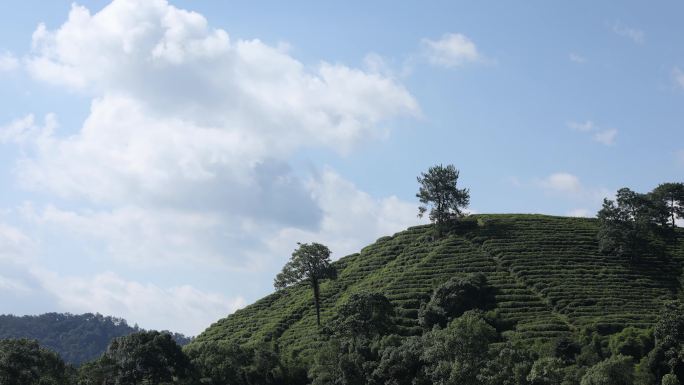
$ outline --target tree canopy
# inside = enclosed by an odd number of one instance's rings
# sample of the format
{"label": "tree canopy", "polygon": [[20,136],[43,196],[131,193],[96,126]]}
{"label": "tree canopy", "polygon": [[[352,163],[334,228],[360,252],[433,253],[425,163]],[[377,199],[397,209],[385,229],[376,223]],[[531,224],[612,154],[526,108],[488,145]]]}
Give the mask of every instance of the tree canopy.
{"label": "tree canopy", "polygon": [[419,217],[421,217],[429,210],[429,219],[437,225],[437,232],[440,236],[444,226],[450,219],[463,216],[463,209],[468,207],[470,199],[469,189],[458,189],[457,184],[459,175],[459,171],[452,165],[444,166],[440,164],[429,168],[427,172],[424,172],[416,178],[420,186],[419,191],[416,195],[422,204],[419,208]]}
{"label": "tree canopy", "polygon": [[331,253],[328,247],[322,244],[314,242],[310,244],[304,243],[298,243],[299,247],[293,252],[290,260],[285,265],[282,270],[276,277],[274,281],[274,287],[279,290],[303,281],[308,281],[313,289],[317,320],[317,323],[320,327],[320,280],[328,278],[336,278],[336,270],[331,264],[330,257]]}

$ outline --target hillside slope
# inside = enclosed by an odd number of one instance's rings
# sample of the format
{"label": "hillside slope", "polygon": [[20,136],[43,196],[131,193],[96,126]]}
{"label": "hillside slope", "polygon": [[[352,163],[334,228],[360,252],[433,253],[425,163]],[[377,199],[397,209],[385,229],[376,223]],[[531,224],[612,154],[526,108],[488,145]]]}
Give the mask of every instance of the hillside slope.
{"label": "hillside slope", "polygon": [[[593,327],[605,333],[627,326],[645,327],[652,324],[663,301],[679,296],[681,268],[684,257],[684,241],[671,246],[667,257],[643,256],[636,262],[600,254],[596,240],[597,224],[594,219],[556,217],[537,215],[475,215],[462,222],[444,238],[434,242],[430,226],[419,226],[378,240],[358,253],[342,258],[335,263],[339,271],[338,279],[326,282],[321,286],[323,323],[330,319],[350,294],[363,291],[383,292],[395,305],[401,335],[421,334],[417,314],[422,301],[426,301],[435,287],[459,273],[482,272],[495,291],[496,305],[493,310],[509,328],[503,334],[508,338],[530,341],[545,341],[587,327]],[[268,341],[277,341],[282,353],[307,356],[315,346],[315,314],[310,287],[301,285],[270,295],[214,324],[197,337],[193,343],[215,340],[225,340],[250,345]]]}

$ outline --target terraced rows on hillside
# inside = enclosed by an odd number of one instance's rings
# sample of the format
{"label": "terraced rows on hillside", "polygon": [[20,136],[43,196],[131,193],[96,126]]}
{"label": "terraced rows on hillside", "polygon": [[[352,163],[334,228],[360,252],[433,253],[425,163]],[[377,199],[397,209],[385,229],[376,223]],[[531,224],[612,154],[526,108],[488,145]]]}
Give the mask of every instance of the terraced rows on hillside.
{"label": "terraced rows on hillside", "polygon": [[[476,215],[442,239],[434,241],[430,226],[414,227],[389,237],[383,237],[360,252],[343,258],[336,262],[339,272],[338,279],[324,282],[321,287],[323,324],[331,319],[340,305],[354,292],[375,291],[384,293],[395,304],[400,334],[413,335],[422,332],[416,318],[422,301],[426,301],[435,287],[456,274],[482,272],[495,291],[496,306],[494,310],[503,322],[513,326],[503,336],[534,341],[551,339],[582,327],[596,325],[603,331],[618,325],[650,326],[663,300],[674,297],[679,291],[678,279],[684,257],[682,242],[671,250],[672,258],[645,256],[637,264],[597,253],[595,220],[534,215]],[[270,295],[216,323],[195,339],[195,343],[211,340],[228,340],[247,345],[276,340],[284,353],[307,356],[315,346],[316,329],[311,290],[307,285],[299,285],[284,291]]]}
{"label": "terraced rows on hillside", "polygon": [[[482,245],[482,250],[492,256],[504,266],[520,281],[540,295],[559,313],[565,316],[576,327],[585,327],[594,324],[608,332],[627,324],[639,327],[648,327],[653,323],[664,300],[673,298],[681,288],[678,279],[681,274],[680,262],[675,258],[643,254],[638,260],[631,262],[625,259],[599,253],[596,236],[597,226],[595,220],[555,217],[519,216],[484,216],[480,221],[497,231],[486,233],[486,236],[472,237]],[[682,250],[681,246],[672,250]]]}

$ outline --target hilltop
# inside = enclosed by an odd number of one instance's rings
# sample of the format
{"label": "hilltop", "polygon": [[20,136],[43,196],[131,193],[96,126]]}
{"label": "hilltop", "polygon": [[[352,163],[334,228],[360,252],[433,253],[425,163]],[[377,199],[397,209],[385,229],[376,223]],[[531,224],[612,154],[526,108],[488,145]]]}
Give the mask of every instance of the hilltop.
{"label": "hilltop", "polygon": [[[506,339],[524,341],[532,346],[587,329],[603,334],[612,334],[628,326],[646,328],[653,325],[664,302],[681,294],[680,278],[684,259],[684,243],[679,235],[677,244],[669,244],[667,255],[641,255],[636,261],[599,253],[597,239],[598,224],[595,219],[513,214],[473,215],[461,221],[442,238],[435,240],[431,226],[418,226],[380,239],[358,252],[335,261],[339,273],[337,280],[327,280],[321,285],[322,317],[324,325],[353,293],[369,291],[384,293],[395,306],[399,333],[406,336],[422,334],[422,330],[418,323],[418,310],[435,288],[452,277],[465,273],[482,273],[494,291],[495,305],[489,311],[494,316]],[[198,336],[190,345],[211,341],[230,341],[246,346],[257,346],[265,342],[275,343],[283,355],[308,360],[316,346],[316,322],[311,290],[304,284],[274,293],[215,323]]]}

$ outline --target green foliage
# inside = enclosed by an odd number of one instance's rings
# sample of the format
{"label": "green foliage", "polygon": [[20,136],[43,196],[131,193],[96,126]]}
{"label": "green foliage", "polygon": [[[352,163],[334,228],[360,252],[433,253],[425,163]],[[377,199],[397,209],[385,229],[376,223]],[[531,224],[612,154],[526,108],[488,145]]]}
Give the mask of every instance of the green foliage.
{"label": "green foliage", "polygon": [[464,277],[454,277],[449,280],[435,289],[429,301],[419,310],[419,323],[424,327],[429,329],[436,325],[443,327],[453,319],[462,315],[465,311],[478,308],[483,309],[488,305],[489,296],[490,292],[484,274],[470,274]]}
{"label": "green foliage", "polygon": [[684,219],[684,183],[663,183],[654,189],[651,194],[653,200],[659,203],[665,212],[665,216],[670,217],[670,224],[673,229],[676,227],[676,218]]}
{"label": "green foliage", "polygon": [[369,338],[379,335],[389,334],[393,329],[394,325],[392,317],[394,316],[394,309],[392,304],[383,294],[377,293],[369,293],[365,292],[352,294],[348,301],[340,307],[335,321],[332,323],[331,328],[336,335],[348,337],[355,336],[361,336]]}
{"label": "green foliage", "polygon": [[335,278],[337,274],[335,267],[330,264],[330,250],[324,245],[318,243],[304,244],[298,243],[299,247],[293,252],[290,261],[286,263],[282,270],[276,277],[274,281],[274,285],[277,290],[280,290],[303,281],[308,281],[313,289],[314,295],[314,301],[316,309],[317,323],[320,327],[320,280],[328,278]]}
{"label": "green foliage", "polygon": [[108,384],[125,385],[175,383],[185,384],[191,381],[194,375],[189,360],[170,334],[153,331],[135,333],[127,336],[114,339],[108,347],[106,351],[96,362],[81,367],[79,384],[95,385],[103,383]]}
{"label": "green foliage", "polygon": [[191,346],[186,352],[192,364],[201,374],[200,380],[203,384],[214,385],[231,384],[240,385],[244,385],[248,376],[244,369],[251,365],[252,358],[250,352],[234,343],[222,341],[213,341]]}
{"label": "green foliage", "polygon": [[[645,254],[636,263],[613,255],[599,253],[597,241],[598,221],[594,219],[553,217],[538,215],[472,215],[478,226],[448,233],[438,241],[433,240],[431,226],[420,226],[383,238],[354,254],[332,263],[338,271],[338,279],[321,282],[321,323],[331,327],[341,308],[354,293],[371,292],[383,293],[395,308],[396,333],[405,336],[419,336],[425,329],[418,324],[421,304],[428,301],[437,287],[451,278],[483,273],[494,298],[487,309],[504,340],[521,342],[530,347],[550,343],[559,337],[571,335],[569,324],[579,330],[590,328],[586,341],[579,338],[583,349],[576,359],[579,365],[591,366],[609,357],[608,336],[630,326],[646,330],[654,325],[664,298],[672,298],[684,259],[684,237],[668,247],[669,259]],[[320,346],[315,309],[309,285],[301,284],[272,294],[214,324],[190,344],[220,340],[252,347],[269,341],[279,345],[281,357],[295,360],[308,368]]]}
{"label": "green foliage", "polygon": [[363,337],[351,337],[353,338],[331,339],[321,348],[309,373],[313,385],[326,385],[330,384],[349,385],[357,385],[372,384],[373,374],[377,367],[379,359],[379,346],[377,338],[371,339]]}
{"label": "green foliage", "polygon": [[560,384],[563,379],[565,374],[564,372],[565,368],[563,363],[560,359],[553,357],[542,357],[534,362],[527,377],[527,381],[532,385],[553,385]]}
{"label": "green foliage", "polygon": [[452,164],[445,167],[440,164],[429,168],[427,172],[421,173],[417,180],[420,185],[419,191],[416,195],[423,205],[419,207],[419,216],[422,217],[427,210],[430,204],[432,207],[429,213],[429,219],[437,224],[437,230],[438,236],[441,236],[441,232],[445,224],[451,219],[463,216],[463,209],[469,205],[470,196],[468,189],[458,189],[457,184],[459,172]]}
{"label": "green foliage", "polygon": [[508,342],[495,350],[493,356],[487,361],[478,378],[482,385],[529,385],[530,383],[527,378],[535,361],[535,354],[526,347],[519,343],[512,343]]}
{"label": "green foliage", "polygon": [[632,385],[634,382],[634,370],[633,361],[631,357],[621,355],[617,355],[603,361],[591,367],[582,378],[581,385]]}
{"label": "green foliage", "polygon": [[661,383],[663,385],[679,385],[680,383],[677,378],[674,374],[669,373],[664,376],[663,377]]}
{"label": "green foliage", "polygon": [[610,337],[609,344],[610,350],[613,355],[619,355],[630,356],[636,360],[640,359],[649,353],[654,348],[654,339],[652,330],[648,329],[639,329],[632,327],[628,327]]}
{"label": "green foliage", "polygon": [[469,311],[453,321],[444,329],[437,329],[427,332],[423,337],[424,350],[421,359],[426,363],[425,372],[432,384],[479,384],[477,376],[485,365],[488,355],[489,344],[495,341],[497,337],[496,330],[486,322],[481,312],[475,311]]}
{"label": "green foliage", "polygon": [[[88,313],[80,315],[75,315],[67,313],[48,313],[36,316],[26,316],[0,315],[0,339],[17,338],[35,339],[43,346],[58,353],[65,362],[76,365],[99,357],[105,350],[112,339],[118,337],[141,331],[137,326],[130,327],[124,319]],[[188,343],[189,339],[177,333],[174,337],[181,344]]]}
{"label": "green foliage", "polygon": [[650,371],[658,378],[662,378],[665,374],[670,373],[674,374],[680,381],[684,380],[684,304],[679,301],[669,301],[665,305],[654,328],[655,346],[653,350],[649,353],[648,359]]}
{"label": "green foliage", "polygon": [[553,356],[558,358],[566,364],[570,364],[575,362],[576,358],[581,352],[581,345],[573,339],[566,336],[563,336],[556,339],[553,343],[552,350],[553,348]]}
{"label": "green foliage", "polygon": [[423,340],[419,337],[409,337],[397,346],[389,346],[384,349],[379,363],[373,373],[374,378],[378,384],[395,385],[407,385],[430,384],[423,373],[424,363],[421,359],[423,351]]}
{"label": "green foliage", "polygon": [[57,354],[39,346],[39,344],[35,341],[24,339],[8,339],[4,340],[0,340],[0,384],[5,385],[66,385],[70,383],[65,365]]}
{"label": "green foliage", "polygon": [[660,252],[663,246],[659,243],[662,230],[661,226],[667,221],[668,214],[665,205],[658,199],[654,199],[654,194],[639,194],[627,188],[623,188],[617,191],[615,201],[604,199],[603,206],[597,215],[600,225],[598,236],[599,240],[599,248],[601,252],[614,254],[623,257],[628,257],[634,260],[643,254],[655,251]]}

